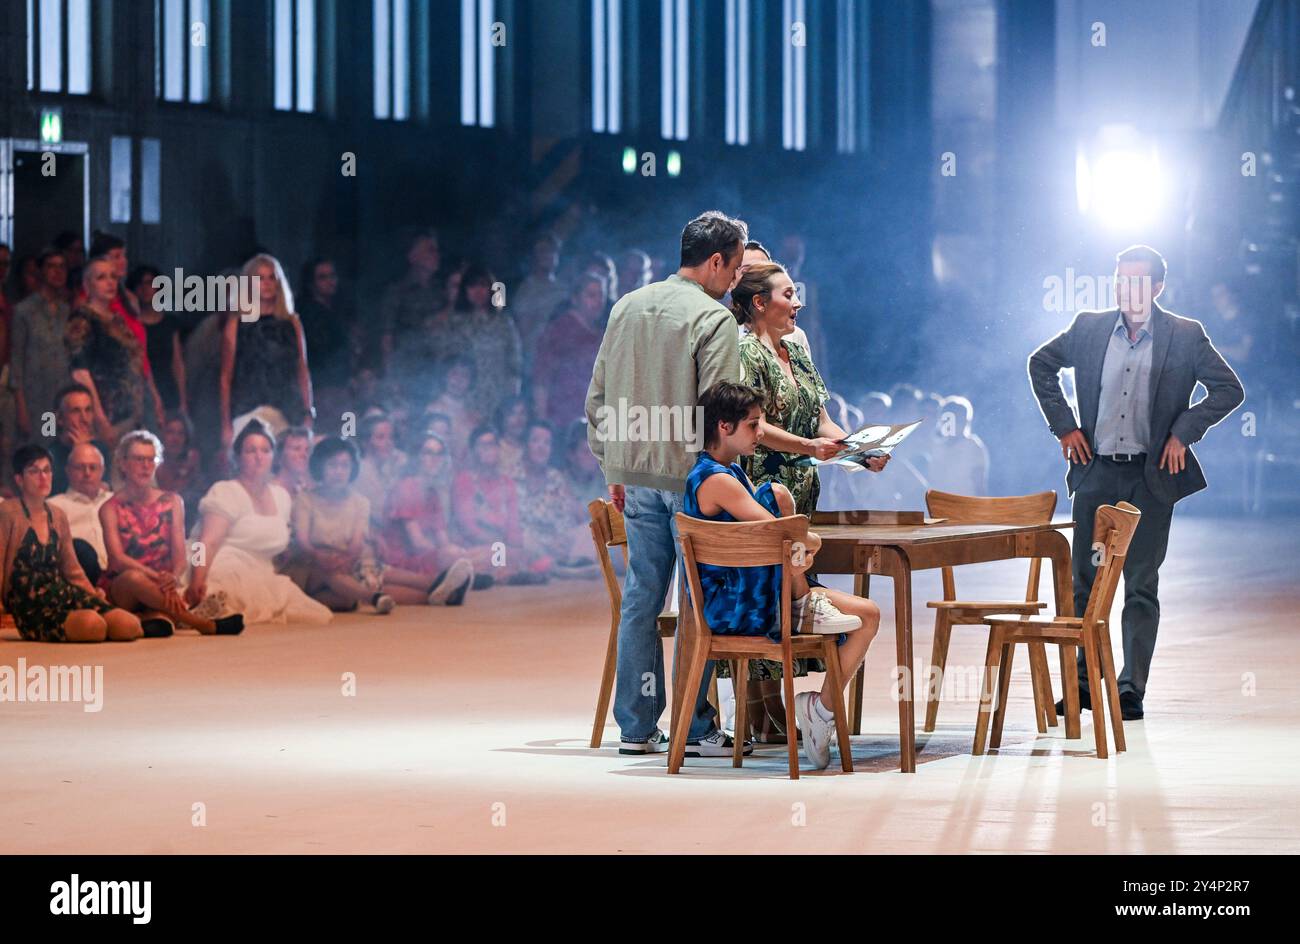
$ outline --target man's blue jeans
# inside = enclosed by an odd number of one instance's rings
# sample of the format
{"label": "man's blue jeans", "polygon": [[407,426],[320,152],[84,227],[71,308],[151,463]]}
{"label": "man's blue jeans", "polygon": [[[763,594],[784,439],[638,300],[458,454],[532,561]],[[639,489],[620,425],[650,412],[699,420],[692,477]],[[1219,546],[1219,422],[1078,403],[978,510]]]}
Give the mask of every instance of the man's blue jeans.
{"label": "man's blue jeans", "polygon": [[[629,485],[625,490],[625,523],[629,556],[619,628],[614,716],[625,740],[642,741],[652,736],[667,705],[663,651],[657,623],[678,557],[675,515],[683,509],[682,493]],[[715,728],[716,711],[707,701],[708,684],[713,674],[713,661],[707,662],[687,739],[694,740],[710,735]]]}

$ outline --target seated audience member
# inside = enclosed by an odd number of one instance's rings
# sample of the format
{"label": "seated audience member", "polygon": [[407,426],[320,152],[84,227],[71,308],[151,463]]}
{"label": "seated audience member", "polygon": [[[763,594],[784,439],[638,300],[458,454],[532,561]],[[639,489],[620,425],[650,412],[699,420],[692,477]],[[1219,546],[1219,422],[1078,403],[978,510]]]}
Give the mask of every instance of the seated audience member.
{"label": "seated audience member", "polygon": [[484,417],[474,404],[470,394],[474,383],[474,368],[472,362],[464,357],[451,362],[446,369],[442,393],[430,402],[428,409],[438,412],[448,417],[451,423],[454,438],[446,442],[457,462],[465,455],[468,433],[483,421]]}
{"label": "seated audience member", "polygon": [[505,401],[497,412],[495,429],[497,433],[500,453],[500,467],[503,473],[517,480],[522,475],[527,447],[527,439],[531,418],[527,399],[521,396],[514,396]]}
{"label": "seated audience member", "polygon": [[75,555],[67,518],[62,511],[48,504],[53,469],[48,451],[39,445],[27,445],[16,450],[12,463],[17,496],[0,504],[0,597],[23,639],[32,641],[73,642],[131,641],[143,635],[139,619],[102,598],[90,584]]}
{"label": "seated audience member", "polygon": [[[54,401],[55,419],[55,438],[47,445],[53,461],[53,488],[55,495],[69,488],[66,467],[71,450],[78,444],[87,443],[94,445],[107,461],[108,451],[103,442],[94,437],[95,414],[93,397],[90,390],[82,384],[73,383],[64,386],[55,395]],[[107,477],[111,472],[111,467],[106,465],[103,474]]]}
{"label": "seated audience member", "polygon": [[[385,561],[396,566],[425,575],[444,575],[461,559],[468,559],[476,570],[472,589],[479,590],[491,586],[495,579],[486,572],[494,566],[492,548],[488,545],[463,547],[449,539],[445,510],[448,506],[443,484],[447,479],[448,458],[445,444],[441,437],[426,435],[416,455],[411,474],[400,481],[389,500],[385,516],[382,549]],[[512,572],[509,567],[499,567],[499,571],[504,578]]]}
{"label": "seated audience member", "polygon": [[180,495],[185,508],[196,508],[204,490],[200,452],[193,444],[192,426],[185,414],[174,412],[166,416],[160,438],[163,446],[163,460],[156,473],[158,488]]}
{"label": "seated audience member", "polygon": [[584,508],[592,499],[607,498],[607,486],[598,461],[591,451],[588,442],[586,420],[578,420],[569,424],[565,450],[564,470],[573,493]]}
{"label": "seated audience member", "polygon": [[373,525],[382,526],[383,511],[395,485],[403,475],[408,464],[408,455],[397,447],[394,424],[390,416],[380,411],[364,416],[360,424],[359,437],[362,456],[359,473],[354,488],[368,500]]}
{"label": "seated audience member", "polygon": [[467,559],[457,558],[431,582],[427,575],[386,563],[376,554],[374,542],[370,540],[370,512],[367,499],[352,488],[361,464],[354,446],[342,438],[330,437],[318,444],[309,461],[315,485],[299,494],[293,506],[293,528],[299,552],[307,561],[304,589],[321,602],[336,610],[349,610],[364,602],[381,614],[389,613],[398,604],[461,605],[474,579],[473,567]]}
{"label": "seated audience member", "polygon": [[291,503],[288,493],[272,479],[271,470],[275,445],[272,435],[258,420],[250,420],[235,438],[233,446],[237,478],[216,482],[199,503],[200,520],[190,535],[201,543],[201,554],[192,568],[184,601],[205,619],[241,612],[246,623],[328,623],[333,616],[329,608],[305,595],[289,577],[275,573],[274,559],[289,546]]}
{"label": "seated audience member", "polygon": [[447,443],[453,432],[451,419],[444,414],[430,411],[426,409],[424,416],[424,434],[437,436],[443,443]]}
{"label": "seated audience member", "polygon": [[145,637],[171,637],[177,624],[193,628],[204,634],[237,635],[244,627],[242,615],[232,614],[212,620],[191,613],[182,598],[180,582],[188,564],[182,499],[175,493],[158,488],[154,476],[163,455],[161,442],[146,429],[125,433],[117,448],[114,465],[118,470],[119,490],[100,508],[99,515],[108,552],[108,569],[100,583],[112,602],[126,610],[140,614]]}
{"label": "seated audience member", "polygon": [[473,546],[495,546],[503,552],[509,574],[505,581],[510,584],[531,584],[546,583],[554,563],[550,556],[530,554],[524,543],[517,488],[514,481],[501,470],[498,437],[491,427],[479,427],[470,435],[466,465],[455,477],[452,488],[453,538]]}
{"label": "seated audience member", "polygon": [[282,434],[278,443],[275,466],[276,480],[294,499],[299,492],[311,485],[312,477],[309,467],[309,459],[312,449],[312,432],[302,427],[291,427]]}
{"label": "seated audience member", "polygon": [[[702,394],[700,404],[704,411],[705,445],[687,479],[683,508],[687,515],[709,521],[759,521],[794,515],[795,503],[789,491],[778,483],[767,483],[756,492],[737,461],[743,455],[753,455],[758,442],[763,400],[759,391],[723,380]],[[869,599],[822,587],[810,588],[806,574],[822,541],[811,531],[803,565],[792,565],[792,632],[848,635],[839,646],[841,682],[846,685],[856,673],[879,626],[879,607]],[[717,634],[764,635],[780,640],[779,601],[781,578],[780,567],[727,568],[700,564],[699,575],[704,597],[702,609],[712,631]],[[807,757],[820,770],[828,765],[835,736],[832,710],[824,703],[833,696],[829,674],[820,692],[804,692],[796,696],[795,714]]]}
{"label": "seated audience member", "polygon": [[549,423],[538,420],[530,423],[527,432],[527,451],[516,479],[520,500],[520,512],[525,544],[534,556],[551,556],[556,562],[555,576],[560,577],[584,578],[598,576],[593,557],[588,513],[573,495],[567,477],[552,463],[553,433]]}
{"label": "seated audience member", "polygon": [[98,585],[101,575],[109,563],[99,514],[101,506],[111,498],[112,492],[103,482],[104,460],[98,448],[90,443],[81,443],[71,450],[66,468],[69,486],[65,492],[50,497],[50,504],[64,512],[67,517],[78,560],[92,585]]}

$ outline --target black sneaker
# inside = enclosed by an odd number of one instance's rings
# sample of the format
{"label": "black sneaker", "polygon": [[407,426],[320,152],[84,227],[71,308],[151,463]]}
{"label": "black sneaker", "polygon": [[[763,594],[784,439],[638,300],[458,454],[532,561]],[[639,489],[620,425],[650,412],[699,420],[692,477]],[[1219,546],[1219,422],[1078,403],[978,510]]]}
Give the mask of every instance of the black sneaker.
{"label": "black sneaker", "polygon": [[1123,721],[1135,721],[1144,719],[1143,699],[1134,692],[1121,692],[1120,696],[1121,716]]}
{"label": "black sneaker", "polygon": [[[1081,688],[1079,691],[1079,702],[1081,710],[1091,710],[1090,694],[1087,690]],[[1058,717],[1062,717],[1066,714],[1063,699],[1055,704],[1055,712]]]}
{"label": "black sneaker", "polygon": [[174,625],[170,620],[162,617],[141,620],[141,625],[144,638],[164,638],[174,636]]}
{"label": "black sneaker", "polygon": [[546,574],[525,571],[514,574],[506,580],[506,584],[512,586],[525,586],[540,585],[548,583],[549,578]]}
{"label": "black sneaker", "polygon": [[485,590],[491,588],[495,582],[495,578],[488,574],[475,574],[472,583],[472,590],[477,591]]}
{"label": "black sneaker", "polygon": [[669,739],[666,733],[658,729],[651,737],[643,741],[637,741],[621,738],[619,753],[626,755],[635,755],[661,753],[667,752],[669,748]]}
{"label": "black sneaker", "polygon": [[[710,735],[695,741],[687,740],[685,753],[685,757],[731,757],[734,752],[734,741],[732,737],[724,734],[721,730],[715,729]],[[750,755],[754,749],[751,742],[747,740],[743,743],[742,754],[746,756]]]}

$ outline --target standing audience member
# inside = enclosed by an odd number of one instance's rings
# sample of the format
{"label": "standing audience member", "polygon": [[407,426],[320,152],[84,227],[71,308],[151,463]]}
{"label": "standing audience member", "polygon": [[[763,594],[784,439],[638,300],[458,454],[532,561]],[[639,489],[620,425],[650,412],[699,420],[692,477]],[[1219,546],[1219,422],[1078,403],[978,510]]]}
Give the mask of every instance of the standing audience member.
{"label": "standing audience member", "polygon": [[566,311],[550,324],[543,335],[535,362],[532,385],[535,414],[560,427],[582,416],[592,367],[600,348],[609,301],[605,284],[598,276],[588,273],[579,277],[571,302]]}
{"label": "standing audience member", "polygon": [[74,298],[81,284],[82,270],[86,261],[85,245],[81,235],[74,231],[63,231],[55,237],[52,243],[53,248],[61,253],[65,257],[68,271],[67,300],[71,306],[74,302]]}
{"label": "standing audience member", "polygon": [[70,374],[69,357],[64,337],[71,310],[67,301],[67,265],[65,257],[57,251],[47,250],[39,256],[40,287],[15,307],[11,347],[11,384],[14,390],[19,437],[28,438],[45,436],[42,417],[54,401],[56,392],[68,382]]}
{"label": "standing audience member", "polygon": [[364,602],[380,614],[390,613],[396,605],[461,605],[473,581],[473,567],[468,560],[458,559],[431,582],[427,575],[395,566],[379,558],[370,534],[371,513],[366,498],[351,488],[361,467],[355,447],[343,438],[331,437],[318,444],[311,457],[311,471],[315,484],[296,498],[293,511],[293,528],[298,549],[307,562],[304,590],[335,610],[352,610]]}
{"label": "standing audience member", "polygon": [[[543,232],[533,240],[529,273],[514,290],[508,301],[508,310],[517,328],[525,358],[530,361],[541,336],[561,305],[565,303],[568,294],[556,277],[559,262],[560,242],[553,234]],[[531,377],[531,364],[527,364],[527,375]]]}
{"label": "standing audience member", "polygon": [[288,493],[271,478],[275,442],[269,430],[256,419],[249,421],[234,440],[236,478],[215,483],[199,503],[200,520],[190,536],[200,542],[202,554],[192,568],[184,600],[200,616],[210,619],[241,612],[246,623],[299,623],[321,625],[332,619],[330,609],[306,596],[289,577],[275,573],[274,559],[289,546],[291,503]]}
{"label": "standing audience member", "polygon": [[648,284],[653,280],[653,270],[651,257],[639,248],[628,248],[621,256],[618,262],[617,283],[619,297]]}
{"label": "standing audience member", "polygon": [[152,283],[159,274],[156,267],[145,265],[134,269],[126,281],[127,288],[138,300],[140,308],[140,320],[145,331],[147,356],[153,373],[154,383],[165,410],[180,410],[187,413],[185,366],[180,334],[181,326],[174,314],[155,307],[154,302],[157,291]]}
{"label": "standing audience member", "polygon": [[0,504],[0,597],[23,639],[32,641],[73,642],[131,641],[143,635],[140,621],[133,615],[112,605],[97,594],[77,561],[66,516],[47,502],[51,487],[52,473],[49,453],[39,445],[27,445],[15,451],[12,463],[17,496]]}
{"label": "standing audience member", "polygon": [[470,398],[484,417],[493,417],[503,400],[521,393],[522,375],[522,354],[519,335],[514,322],[498,307],[494,298],[495,279],[487,268],[478,263],[467,268],[453,312],[457,334],[456,350],[473,360],[475,376]]}
{"label": "standing audience member", "polygon": [[278,414],[272,425],[272,432],[278,432],[289,426],[310,426],[315,414],[305,341],[300,320],[293,310],[293,294],[278,260],[268,254],[258,254],[243,266],[242,278],[258,278],[259,296],[253,311],[227,318],[223,326],[220,367],[220,401],[223,447],[233,440],[233,420],[258,408],[270,408]]}
{"label": "standing audience member", "polygon": [[63,512],[67,518],[78,560],[92,585],[98,585],[101,575],[109,563],[99,513],[101,506],[111,498],[112,492],[103,482],[105,460],[99,449],[91,443],[82,443],[72,448],[66,467],[69,489],[50,497],[49,503]]}
{"label": "standing audience member", "polygon": [[303,269],[302,284],[306,291],[306,298],[299,307],[307,346],[308,360],[312,367],[313,383],[318,388],[338,388],[346,385],[352,360],[352,333],[354,326],[353,313],[340,294],[340,281],[335,262],[326,256],[310,261]]}
{"label": "standing audience member", "polygon": [[121,488],[100,507],[99,516],[107,549],[108,571],[100,582],[112,602],[128,611],[140,614],[145,637],[171,637],[177,624],[188,626],[204,634],[237,635],[244,627],[242,614],[232,614],[213,620],[193,614],[182,599],[180,581],[188,565],[183,502],[176,493],[157,488],[155,473],[163,456],[161,442],[146,429],[128,432],[119,442],[114,462]]}
{"label": "standing audience member", "polygon": [[438,233],[429,229],[411,231],[407,236],[404,247],[407,270],[401,279],[389,286],[382,296],[380,307],[380,320],[381,351],[385,364],[394,351],[397,339],[413,335],[423,327],[426,320],[446,307],[447,300],[437,276],[441,261]]}

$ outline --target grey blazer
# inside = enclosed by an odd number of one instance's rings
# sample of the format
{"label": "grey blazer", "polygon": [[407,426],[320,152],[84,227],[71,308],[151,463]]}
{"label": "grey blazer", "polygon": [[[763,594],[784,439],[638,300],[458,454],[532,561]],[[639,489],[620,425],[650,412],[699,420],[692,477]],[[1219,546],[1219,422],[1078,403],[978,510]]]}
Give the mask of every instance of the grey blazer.
{"label": "grey blazer", "polygon": [[[1171,313],[1153,304],[1151,323],[1154,345],[1152,350],[1150,442],[1144,469],[1145,482],[1154,496],[1171,504],[1206,487],[1206,479],[1192,450],[1188,448],[1185,468],[1177,475],[1158,468],[1165,442],[1172,433],[1189,448],[1244,401],[1244,391],[1238,377],[1209,340],[1200,322]],[[1080,427],[1094,448],[1103,363],[1119,310],[1080,312],[1068,328],[1038,348],[1028,359],[1029,381],[1051,432],[1058,438]],[[1061,369],[1074,367],[1079,416],[1075,416],[1063,394],[1059,378]],[[1071,463],[1065,480],[1071,496],[1096,464],[1095,459],[1085,464]],[[1193,405],[1191,398],[1198,381],[1206,387],[1207,395]]]}

